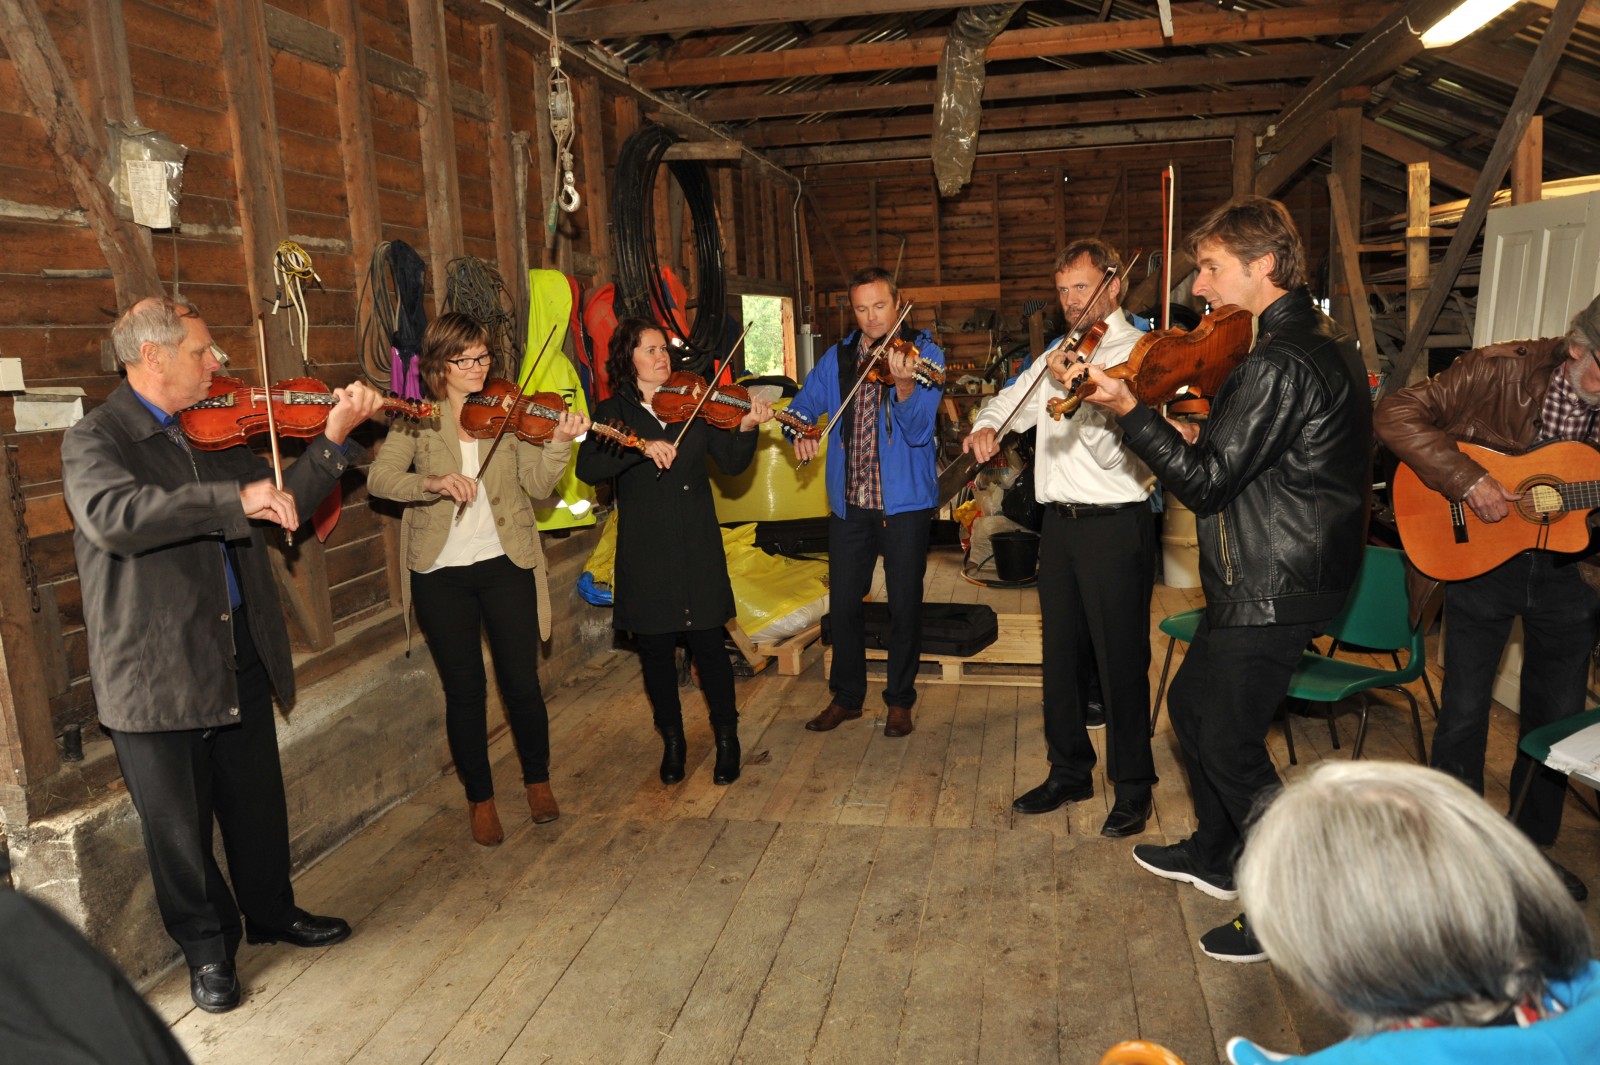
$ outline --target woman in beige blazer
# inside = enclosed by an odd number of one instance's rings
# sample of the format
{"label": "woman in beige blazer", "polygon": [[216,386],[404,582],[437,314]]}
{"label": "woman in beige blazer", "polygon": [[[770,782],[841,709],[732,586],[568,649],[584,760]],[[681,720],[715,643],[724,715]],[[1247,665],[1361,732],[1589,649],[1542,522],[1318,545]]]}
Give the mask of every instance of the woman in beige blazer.
{"label": "woman in beige blazer", "polygon": [[367,483],[373,495],[406,503],[400,547],[408,570],[404,606],[412,607],[432,651],[445,694],[445,722],[449,746],[468,801],[472,837],[483,846],[498,845],[503,839],[488,758],[485,672],[480,642],[485,629],[535,824],[555,820],[560,813],[549,784],[548,719],[528,638],[528,623],[536,613],[541,640],[550,634],[549,593],[532,500],[549,495],[568,464],[574,440],[588,430],[588,418],[574,411],[562,417],[549,444],[537,447],[508,434],[479,482],[477,473],[492,444],[467,437],[459,428],[458,413],[466,399],[483,388],[491,361],[484,329],[464,314],[445,313],[428,326],[422,342],[421,377],[438,407],[437,426],[398,427],[390,431],[370,469]]}

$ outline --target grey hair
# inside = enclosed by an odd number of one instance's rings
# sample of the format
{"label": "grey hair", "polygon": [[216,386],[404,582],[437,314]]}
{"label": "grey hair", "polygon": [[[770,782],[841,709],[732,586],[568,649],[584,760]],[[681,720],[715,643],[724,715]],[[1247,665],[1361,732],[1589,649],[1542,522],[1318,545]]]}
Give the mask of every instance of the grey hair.
{"label": "grey hair", "polygon": [[1569,346],[1577,346],[1585,354],[1600,352],[1600,296],[1598,296],[1576,314],[1571,321],[1566,336]]}
{"label": "grey hair", "polygon": [[186,331],[182,318],[200,317],[198,310],[188,302],[161,297],[140,300],[118,317],[111,330],[111,339],[119,361],[125,365],[140,363],[143,343],[154,343],[166,349],[175,349],[185,339]]}
{"label": "grey hair", "polygon": [[1590,934],[1582,912],[1567,894],[1557,873],[1529,839],[1463,784],[1440,772],[1409,764],[1363,761],[1320,764],[1281,792],[1252,825],[1236,874],[1252,930],[1272,961],[1302,986],[1344,1015],[1359,1035],[1401,1020],[1425,1017],[1450,1026],[1483,1026],[1551,980],[1571,978],[1591,957]]}

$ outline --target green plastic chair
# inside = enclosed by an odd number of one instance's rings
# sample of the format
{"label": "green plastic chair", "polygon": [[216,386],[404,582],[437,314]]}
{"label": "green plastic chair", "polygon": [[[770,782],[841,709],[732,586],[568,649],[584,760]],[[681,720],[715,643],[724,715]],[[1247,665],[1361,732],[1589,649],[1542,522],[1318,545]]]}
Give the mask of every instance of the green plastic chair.
{"label": "green plastic chair", "polygon": [[[1588,727],[1600,725],[1600,708],[1593,708],[1531,731],[1519,740],[1519,751],[1523,755],[1542,765],[1547,765],[1551,749],[1555,744]],[[1508,815],[1512,820],[1516,819],[1525,801],[1535,773],[1526,774]],[[1583,774],[1569,774],[1596,788],[1600,791],[1600,779]]]}
{"label": "green plastic chair", "polygon": [[1378,652],[1406,652],[1406,663],[1387,669],[1311,652],[1304,653],[1292,677],[1287,697],[1332,704],[1357,694],[1362,695],[1359,726],[1351,758],[1360,758],[1368,726],[1368,692],[1379,688],[1402,693],[1411,707],[1419,764],[1428,764],[1417,699],[1403,686],[1424,676],[1426,665],[1425,641],[1420,624],[1411,624],[1405,584],[1405,557],[1403,551],[1368,545],[1356,585],[1341,613],[1324,627],[1321,634],[1333,637],[1338,644],[1356,646]]}
{"label": "green plastic chair", "polygon": [[1158,625],[1158,629],[1169,638],[1156,694],[1152,704],[1150,727],[1151,736],[1155,736],[1161,706],[1167,686],[1169,672],[1176,645],[1180,641],[1186,644],[1192,642],[1204,612],[1204,607],[1174,613],[1166,616]]}

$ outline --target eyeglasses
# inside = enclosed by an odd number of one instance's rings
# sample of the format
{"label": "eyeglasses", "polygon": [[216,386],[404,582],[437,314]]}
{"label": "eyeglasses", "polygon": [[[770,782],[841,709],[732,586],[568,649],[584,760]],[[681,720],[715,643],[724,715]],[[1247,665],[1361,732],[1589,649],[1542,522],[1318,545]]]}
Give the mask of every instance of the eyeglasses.
{"label": "eyeglasses", "polygon": [[493,359],[493,354],[487,352],[478,356],[453,358],[446,361],[459,369],[463,370],[475,367],[486,367],[490,365]]}

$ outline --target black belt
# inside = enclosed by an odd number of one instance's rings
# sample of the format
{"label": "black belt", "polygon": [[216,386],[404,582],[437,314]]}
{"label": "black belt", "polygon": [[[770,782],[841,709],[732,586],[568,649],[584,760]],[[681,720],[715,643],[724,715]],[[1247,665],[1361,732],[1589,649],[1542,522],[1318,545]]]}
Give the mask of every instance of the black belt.
{"label": "black belt", "polygon": [[1111,514],[1132,508],[1145,505],[1146,501],[1145,500],[1113,504],[1085,504],[1052,502],[1048,504],[1058,515],[1070,518],[1084,518]]}

